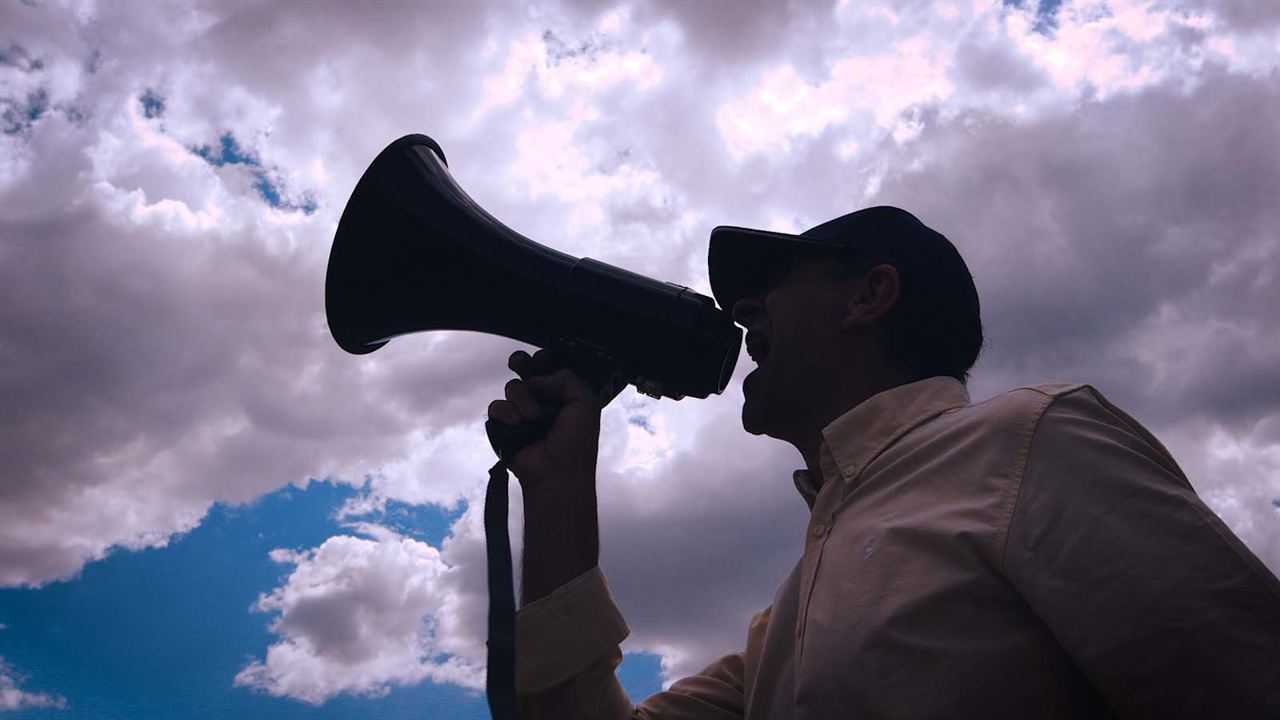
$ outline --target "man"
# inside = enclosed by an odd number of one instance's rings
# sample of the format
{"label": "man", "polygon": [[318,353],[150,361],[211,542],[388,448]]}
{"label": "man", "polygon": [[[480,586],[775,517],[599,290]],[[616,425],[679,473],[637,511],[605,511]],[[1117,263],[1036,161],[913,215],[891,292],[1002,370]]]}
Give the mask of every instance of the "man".
{"label": "man", "polygon": [[515,352],[509,365],[520,376],[488,410],[493,419],[513,425],[537,418],[539,397],[563,403],[548,437],[512,458],[525,498],[523,605],[517,616],[517,682],[524,718],[855,719],[1010,718],[1280,718],[1280,583],[1198,498],[1172,457],[1150,433],[1089,386],[1058,385],[1016,389],[980,404],[970,404],[964,382],[982,344],[978,299],[968,269],[951,243],[902,209],[879,207],[852,213],[795,236],[722,226],[711,236],[710,277],[715,297],[747,331],[747,349],[759,366],[744,380],[743,428],[794,444],[805,461],[793,480],[812,511],[802,556],[768,608],[749,622],[744,648],[633,707],[613,675],[627,631],[598,567],[595,474],[600,409],[582,381],[566,369],[541,376],[540,357]]}

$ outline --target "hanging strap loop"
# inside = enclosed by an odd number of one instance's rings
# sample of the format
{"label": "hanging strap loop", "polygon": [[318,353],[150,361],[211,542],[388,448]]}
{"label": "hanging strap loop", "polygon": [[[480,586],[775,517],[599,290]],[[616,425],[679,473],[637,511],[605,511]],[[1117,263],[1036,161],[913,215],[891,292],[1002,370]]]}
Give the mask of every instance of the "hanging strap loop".
{"label": "hanging strap loop", "polygon": [[508,513],[508,471],[504,460],[499,460],[490,470],[484,508],[484,525],[486,544],[489,601],[486,685],[487,700],[493,720],[519,720],[515,689],[515,634],[514,627],[515,605],[513,570],[507,517]]}

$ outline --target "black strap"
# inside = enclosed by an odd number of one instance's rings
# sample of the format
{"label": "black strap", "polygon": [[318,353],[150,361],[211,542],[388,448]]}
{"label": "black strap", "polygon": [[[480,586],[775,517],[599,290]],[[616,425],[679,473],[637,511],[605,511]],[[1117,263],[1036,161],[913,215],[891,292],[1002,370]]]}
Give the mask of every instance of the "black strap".
{"label": "black strap", "polygon": [[484,524],[488,571],[488,591],[489,595],[486,690],[492,720],[519,720],[515,689],[515,634],[514,630],[515,604],[513,572],[507,516],[508,512],[508,471],[504,460],[499,460],[491,469],[486,494],[484,510]]}

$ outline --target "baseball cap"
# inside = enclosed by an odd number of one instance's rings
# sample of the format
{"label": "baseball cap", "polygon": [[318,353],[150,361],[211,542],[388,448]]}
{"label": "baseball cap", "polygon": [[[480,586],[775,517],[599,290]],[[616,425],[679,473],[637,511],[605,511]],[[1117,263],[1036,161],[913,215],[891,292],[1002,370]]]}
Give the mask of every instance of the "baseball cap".
{"label": "baseball cap", "polygon": [[711,233],[708,260],[710,285],[717,303],[728,312],[742,298],[761,291],[798,254],[815,251],[849,255],[895,266],[906,285],[927,284],[932,285],[929,295],[939,298],[939,310],[947,313],[947,305],[958,304],[977,313],[978,297],[969,269],[957,250],[945,236],[930,228],[906,210],[891,206],[877,206],[856,211],[823,223],[798,235],[730,226],[717,226]]}

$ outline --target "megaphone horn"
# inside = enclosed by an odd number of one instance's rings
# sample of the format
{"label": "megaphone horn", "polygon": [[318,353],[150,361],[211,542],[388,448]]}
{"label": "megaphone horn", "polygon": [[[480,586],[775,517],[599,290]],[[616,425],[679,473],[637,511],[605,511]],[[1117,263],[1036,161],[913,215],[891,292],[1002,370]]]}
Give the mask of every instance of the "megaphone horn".
{"label": "megaphone horn", "polygon": [[413,134],[394,141],[375,158],[358,183],[341,217],[330,255],[326,281],[326,311],[332,336],[345,351],[358,354],[373,352],[395,336],[424,330],[467,330],[501,335],[543,348],[552,348],[579,372],[608,367],[617,385],[631,384],[652,397],[706,397],[726,388],[739,354],[742,332],[713,300],[678,284],[659,281],[587,257],[581,259],[539,244],[506,227],[472,200],[452,178],[442,148],[428,136]]}

